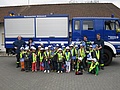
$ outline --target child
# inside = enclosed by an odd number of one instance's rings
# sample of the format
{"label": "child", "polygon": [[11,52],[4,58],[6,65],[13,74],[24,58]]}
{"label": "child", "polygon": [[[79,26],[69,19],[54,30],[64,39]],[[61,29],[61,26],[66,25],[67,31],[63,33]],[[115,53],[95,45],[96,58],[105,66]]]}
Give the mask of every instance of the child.
{"label": "child", "polygon": [[92,59],[87,61],[88,64],[90,64],[89,71],[89,73],[95,74],[95,76],[98,75],[99,69],[99,64],[97,60],[95,59],[97,58],[92,58]]}
{"label": "child", "polygon": [[78,45],[75,45],[75,49],[76,55],[75,66],[75,70],[77,66],[78,55],[78,51],[79,49]]}
{"label": "child", "polygon": [[21,50],[20,55],[20,61],[21,67],[21,71],[25,71],[24,58],[24,47],[21,47],[20,50]]}
{"label": "child", "polygon": [[58,73],[57,71],[58,75],[60,72],[63,73],[62,69],[63,59],[64,58],[63,53],[61,48],[59,48],[58,51],[57,56],[58,56],[57,60],[58,66]]}
{"label": "child", "polygon": [[69,73],[71,68],[70,66],[71,58],[70,48],[68,47],[66,47],[65,57],[66,65],[66,72]]}
{"label": "child", "polygon": [[49,73],[50,72],[50,68],[49,63],[50,65],[49,61],[50,57],[50,53],[47,46],[46,48],[45,46],[44,58],[45,56],[44,61],[45,68],[44,73],[48,72]]}
{"label": "child", "polygon": [[[95,57],[100,64],[101,62],[100,61],[100,52],[97,44],[96,43],[94,51],[95,53]],[[101,64],[99,65],[99,69],[105,67],[103,66],[105,65]]]}
{"label": "child", "polygon": [[93,49],[92,45],[90,45],[89,50],[89,54],[87,55],[88,59],[87,57],[88,69],[89,74],[90,73],[95,73],[93,74],[98,75],[99,67],[98,69],[99,64],[96,58],[96,55],[94,50]]}
{"label": "child", "polygon": [[58,51],[58,47],[54,47],[53,50],[54,53],[52,61],[53,69],[53,71],[57,72],[58,68],[57,64],[57,60],[58,56],[57,55]]}
{"label": "child", "polygon": [[82,75],[83,73],[83,66],[82,59],[83,61],[82,57],[79,57],[77,61],[77,66],[76,70],[75,75]]}
{"label": "child", "polygon": [[71,62],[72,68],[73,71],[75,69],[75,65],[77,53],[77,51],[72,43],[70,46],[71,56],[72,54],[71,60],[72,58]]}
{"label": "child", "polygon": [[55,71],[55,67],[56,67],[54,60],[54,48],[52,46],[50,56],[51,62],[51,66],[52,66],[51,70],[54,71]]}
{"label": "child", "polygon": [[37,52],[37,64],[36,62],[37,66],[37,70],[41,69],[40,68],[40,57],[39,57],[41,46],[39,44]]}
{"label": "child", "polygon": [[44,65],[43,61],[44,57],[44,48],[41,48],[40,51],[39,55],[40,65],[40,71],[44,71]]}
{"label": "child", "polygon": [[29,61],[30,63],[29,56],[30,52],[29,51],[29,47],[26,47],[25,50],[25,54],[24,52],[25,58],[24,56],[25,64],[25,70],[27,73],[30,69],[29,68]]}
{"label": "child", "polygon": [[93,51],[93,46],[91,44],[89,47],[89,51],[87,55],[87,61],[86,59],[88,69],[90,66],[90,64],[88,64],[88,61],[91,61],[92,58],[95,58],[95,53]]}
{"label": "child", "polygon": [[78,51],[78,57],[81,57],[82,58],[83,68],[84,70],[86,66],[85,64],[86,62],[85,63],[85,58],[86,54],[85,53],[85,49],[83,45],[81,43],[80,45],[80,49]]}
{"label": "child", "polygon": [[33,46],[31,47],[32,51],[32,72],[37,71],[36,63],[37,61],[37,56],[35,52],[36,52],[36,48]]}
{"label": "child", "polygon": [[30,47],[29,54],[29,69],[32,70],[32,49]]}
{"label": "child", "polygon": [[[66,48],[63,44],[62,47],[63,54],[65,57]],[[65,67],[64,67],[66,64],[65,65],[66,61],[64,57],[63,60],[64,63],[63,68],[63,72],[65,69]]]}

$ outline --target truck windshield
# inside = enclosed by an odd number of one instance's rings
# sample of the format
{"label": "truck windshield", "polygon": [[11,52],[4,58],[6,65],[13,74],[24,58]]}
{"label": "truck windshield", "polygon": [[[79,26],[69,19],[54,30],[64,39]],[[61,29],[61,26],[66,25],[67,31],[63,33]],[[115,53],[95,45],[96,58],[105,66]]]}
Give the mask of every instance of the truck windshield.
{"label": "truck windshield", "polygon": [[105,21],[105,30],[115,30],[115,21],[110,21],[112,20],[108,21]]}
{"label": "truck windshield", "polygon": [[120,29],[120,25],[118,21],[115,22],[116,26],[116,30],[119,29]]}

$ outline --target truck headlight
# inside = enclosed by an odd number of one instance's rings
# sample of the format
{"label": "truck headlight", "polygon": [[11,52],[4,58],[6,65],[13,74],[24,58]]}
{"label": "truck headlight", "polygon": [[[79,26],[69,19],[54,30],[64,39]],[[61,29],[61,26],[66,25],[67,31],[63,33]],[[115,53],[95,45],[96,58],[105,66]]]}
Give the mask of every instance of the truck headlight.
{"label": "truck headlight", "polygon": [[115,32],[119,33],[120,32],[120,28],[115,30],[117,31]]}

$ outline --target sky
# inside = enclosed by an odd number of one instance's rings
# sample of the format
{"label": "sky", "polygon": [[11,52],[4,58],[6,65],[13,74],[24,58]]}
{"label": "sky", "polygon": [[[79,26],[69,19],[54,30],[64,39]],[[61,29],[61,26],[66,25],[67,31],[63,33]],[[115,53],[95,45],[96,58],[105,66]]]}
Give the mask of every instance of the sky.
{"label": "sky", "polygon": [[88,3],[92,1],[92,2],[97,1],[99,1],[99,3],[112,3],[116,5],[116,6],[120,8],[120,0],[0,0],[0,7],[7,6],[13,6],[22,5],[26,5],[39,4],[52,4],[65,3]]}

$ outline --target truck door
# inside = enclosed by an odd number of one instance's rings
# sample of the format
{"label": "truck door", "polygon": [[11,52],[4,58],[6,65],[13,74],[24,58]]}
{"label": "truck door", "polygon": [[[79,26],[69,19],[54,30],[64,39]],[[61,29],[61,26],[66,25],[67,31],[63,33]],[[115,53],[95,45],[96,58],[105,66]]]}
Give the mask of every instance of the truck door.
{"label": "truck door", "polygon": [[115,23],[116,25],[116,21],[114,20],[104,20],[104,40],[109,41],[114,41],[118,38],[116,32],[115,28],[116,29]]}
{"label": "truck door", "polygon": [[85,36],[87,36],[89,40],[94,40],[95,36],[94,25],[94,20],[82,20],[82,27],[81,34],[82,38]]}
{"label": "truck door", "polygon": [[116,41],[117,42],[116,45],[117,54],[120,54],[120,20],[116,20],[115,23],[116,28],[115,26],[116,30],[116,38],[117,36]]}
{"label": "truck door", "polygon": [[118,37],[117,37],[119,41],[120,39],[120,20],[116,20],[115,25],[116,25],[115,29],[116,27],[116,33]]}
{"label": "truck door", "polygon": [[118,20],[105,20],[105,25],[104,36],[104,40],[108,41],[112,44],[113,44],[116,49],[117,53],[120,53],[120,24]]}

